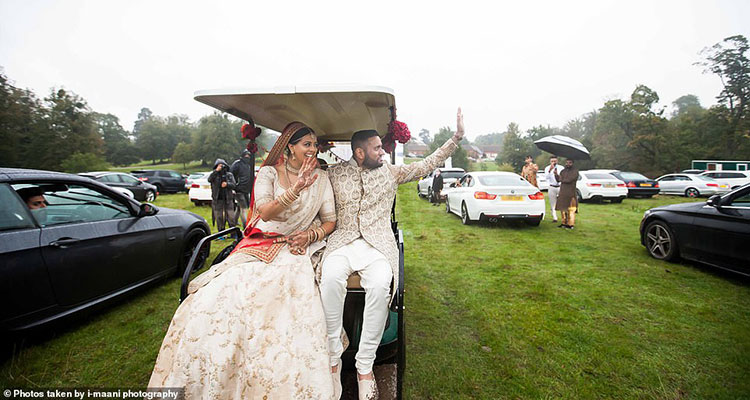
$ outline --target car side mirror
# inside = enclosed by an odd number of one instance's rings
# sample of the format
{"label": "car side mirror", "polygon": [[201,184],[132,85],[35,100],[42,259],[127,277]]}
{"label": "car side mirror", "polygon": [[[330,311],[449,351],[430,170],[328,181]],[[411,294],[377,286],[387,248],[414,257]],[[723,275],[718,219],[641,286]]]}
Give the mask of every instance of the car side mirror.
{"label": "car side mirror", "polygon": [[146,203],[141,204],[137,217],[138,216],[139,217],[152,216],[157,214],[159,210],[157,206],[152,205],[154,204]]}
{"label": "car side mirror", "polygon": [[721,196],[717,194],[712,196],[706,201],[708,205],[716,208],[719,209],[721,208]]}

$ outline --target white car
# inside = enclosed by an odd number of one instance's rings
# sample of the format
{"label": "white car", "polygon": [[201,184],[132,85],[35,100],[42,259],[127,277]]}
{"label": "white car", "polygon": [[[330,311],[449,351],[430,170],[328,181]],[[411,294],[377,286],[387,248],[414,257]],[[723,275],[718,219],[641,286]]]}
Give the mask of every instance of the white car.
{"label": "white car", "polygon": [[680,173],[668,174],[655,179],[659,184],[660,190],[660,194],[666,194],[681,195],[689,197],[707,196],[726,193],[731,190],[728,183],[718,181],[707,176]]}
{"label": "white car", "polygon": [[446,197],[446,212],[460,215],[463,224],[469,224],[478,220],[493,222],[503,219],[521,219],[530,225],[538,226],[544,217],[545,211],[544,194],[519,175],[510,172],[488,171],[466,173],[457,183],[445,190]]}
{"label": "white car", "polygon": [[539,188],[539,190],[546,191],[549,189],[549,184],[546,179],[546,175],[543,168],[539,168],[541,169],[537,172],[537,184]]}
{"label": "white car", "polygon": [[730,185],[731,189],[735,189],[740,187],[746,184],[750,183],[750,171],[709,171],[699,174],[702,176],[706,176],[722,182],[726,183]]}
{"label": "white car", "polygon": [[443,185],[444,190],[450,186],[450,185],[466,173],[463,168],[438,168],[417,183],[418,194],[421,197],[426,197],[432,200],[432,183],[435,171],[440,170],[443,177]]}
{"label": "white car", "polygon": [[[199,177],[193,178],[188,194],[189,198],[196,206],[200,206],[202,204],[212,204],[212,195],[211,186],[207,179],[211,172],[205,172]],[[193,177],[192,173],[190,177]]]}
{"label": "white car", "polygon": [[627,197],[628,191],[625,183],[610,174],[613,170],[588,170],[579,172],[579,177],[576,186],[578,200],[592,200],[596,201],[609,200],[615,203],[620,203]]}
{"label": "white car", "polygon": [[187,177],[185,181],[185,188],[188,192],[192,185],[193,181],[196,179],[202,178],[203,177],[210,173],[210,171],[208,172],[196,172],[190,173]]}

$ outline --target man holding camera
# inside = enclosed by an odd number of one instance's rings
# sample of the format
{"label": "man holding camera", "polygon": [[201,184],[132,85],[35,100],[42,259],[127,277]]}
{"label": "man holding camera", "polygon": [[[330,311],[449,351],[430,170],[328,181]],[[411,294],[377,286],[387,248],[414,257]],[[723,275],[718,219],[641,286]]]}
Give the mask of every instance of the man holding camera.
{"label": "man holding camera", "polygon": [[218,231],[224,230],[226,226],[231,226],[234,220],[234,195],[233,190],[236,184],[233,174],[229,171],[229,167],[225,160],[218,158],[215,163],[213,170],[207,179],[210,182],[212,191],[212,221],[216,226]]}

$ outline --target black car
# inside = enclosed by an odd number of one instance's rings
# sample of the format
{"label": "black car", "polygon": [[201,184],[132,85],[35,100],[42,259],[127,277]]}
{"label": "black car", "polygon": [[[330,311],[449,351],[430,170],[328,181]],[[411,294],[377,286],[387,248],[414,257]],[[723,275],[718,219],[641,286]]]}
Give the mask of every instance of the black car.
{"label": "black car", "polygon": [[[193,249],[210,231],[205,219],[195,214],[181,210],[161,209],[147,203],[142,204],[103,184],[77,175],[35,170],[0,168],[0,278],[0,332],[17,331],[37,327],[78,312],[100,306],[155,281],[183,272]],[[27,194],[36,191],[31,198]]]}
{"label": "black car", "polygon": [[750,276],[750,183],[723,195],[714,195],[705,202],[676,204],[656,208],[646,211],[640,225],[641,242],[655,259],[673,260],[679,257],[704,263]]}
{"label": "black car", "polygon": [[102,172],[93,172],[81,173],[78,175],[88,177],[109,186],[129,190],[133,195],[135,199],[139,201],[152,202],[156,199],[158,192],[158,187],[138,179],[129,174],[117,172],[104,171]]}
{"label": "black car", "polygon": [[144,169],[131,171],[132,175],[133,175],[140,180],[154,185],[159,193],[176,193],[186,191],[186,177],[175,171],[171,170],[151,170]]}
{"label": "black car", "polygon": [[660,189],[658,183],[654,180],[646,177],[640,173],[617,171],[610,174],[614,176],[625,183],[628,190],[628,197],[640,197],[649,198],[659,193]]}

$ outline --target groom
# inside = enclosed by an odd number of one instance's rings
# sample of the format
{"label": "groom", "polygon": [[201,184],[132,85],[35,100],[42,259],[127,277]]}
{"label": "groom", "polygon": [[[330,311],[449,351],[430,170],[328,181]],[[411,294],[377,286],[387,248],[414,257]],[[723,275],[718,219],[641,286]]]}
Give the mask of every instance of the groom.
{"label": "groom", "polygon": [[344,350],[341,338],[347,279],[354,272],[359,273],[362,288],[366,291],[362,330],[358,350],[355,358],[358,375],[359,399],[377,399],[377,388],[372,370],[378,346],[384,330],[390,302],[398,285],[399,253],[390,222],[390,213],[399,184],[413,181],[437,168],[456,150],[464,134],[463,116],[459,107],[457,118],[457,133],[432,154],[420,162],[399,166],[384,163],[382,158],[385,154],[378,132],[374,130],[365,130],[354,133],[351,140],[353,154],[350,160],[328,169],[328,175],[334,191],[337,219],[336,229],[329,237],[323,259],[320,289],[327,325],[327,334],[336,394],[340,396],[341,391],[340,374],[340,358]]}

